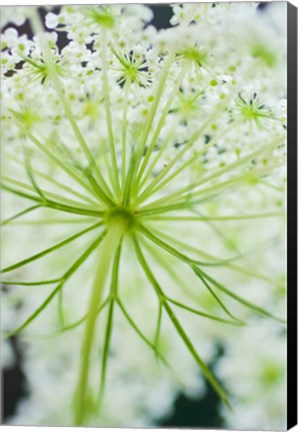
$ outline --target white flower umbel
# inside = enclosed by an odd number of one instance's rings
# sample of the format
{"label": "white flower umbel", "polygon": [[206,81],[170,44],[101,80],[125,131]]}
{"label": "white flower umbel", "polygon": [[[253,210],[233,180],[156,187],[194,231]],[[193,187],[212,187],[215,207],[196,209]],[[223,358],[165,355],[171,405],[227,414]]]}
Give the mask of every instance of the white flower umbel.
{"label": "white flower umbel", "polygon": [[[203,398],[206,379],[226,407],[225,423],[233,428],[250,427],[248,412],[253,412],[254,428],[283,426],[285,406],[272,412],[273,396],[259,400],[267,385],[272,385],[273,395],[284,385],[285,359],[278,354],[285,341],[284,209],[286,112],[284,59],[285,49],[283,26],[274,26],[274,14],[260,15],[256,4],[210,4],[173,5],[172,27],[158,32],[151,24],[152,11],[142,5],[62,6],[59,12],[48,12],[42,24],[37,9],[25,7],[23,17],[29,17],[34,37],[23,35],[14,28],[4,27],[2,42],[2,137],[4,162],[2,168],[3,202],[2,283],[5,287],[3,324],[7,344],[4,348],[4,360],[9,366],[14,360],[9,341],[9,335],[22,344],[28,397],[21,401],[9,424],[40,425],[153,426],[170,411],[178,391]],[[224,349],[216,375],[209,369],[219,345]],[[264,333],[270,338],[270,351],[254,354]],[[250,371],[241,377],[243,356],[248,364]],[[60,38],[64,34],[68,42],[62,48]],[[17,13],[15,25],[23,24]],[[13,21],[13,10],[6,21]]]}
{"label": "white flower umbel", "polygon": [[243,332],[241,340],[236,345],[232,339],[226,341],[225,348],[225,355],[219,363],[217,371],[222,378],[226,386],[235,397],[235,408],[233,412],[225,410],[226,427],[233,427],[236,423],[240,429],[286,430],[286,405],[287,401],[286,390],[286,347],[283,333],[271,323],[261,325],[257,322]]}

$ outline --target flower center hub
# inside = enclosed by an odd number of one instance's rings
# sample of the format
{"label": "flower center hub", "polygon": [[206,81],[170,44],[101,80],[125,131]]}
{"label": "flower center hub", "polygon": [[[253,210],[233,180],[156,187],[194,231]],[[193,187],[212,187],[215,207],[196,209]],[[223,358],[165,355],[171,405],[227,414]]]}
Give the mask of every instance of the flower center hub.
{"label": "flower center hub", "polygon": [[113,224],[122,225],[125,231],[132,229],[132,228],[135,224],[136,220],[135,216],[131,210],[124,207],[118,207],[111,210],[110,210],[107,216],[107,220],[109,224]]}

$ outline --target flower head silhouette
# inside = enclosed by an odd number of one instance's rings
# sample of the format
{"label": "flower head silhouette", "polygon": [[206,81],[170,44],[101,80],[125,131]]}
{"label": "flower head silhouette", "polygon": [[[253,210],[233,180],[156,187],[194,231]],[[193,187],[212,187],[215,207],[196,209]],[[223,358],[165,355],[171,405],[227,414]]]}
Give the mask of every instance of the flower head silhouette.
{"label": "flower head silhouette", "polygon": [[[28,346],[34,346],[33,329],[39,333],[38,342],[49,340],[58,359],[63,357],[71,375],[67,391],[74,424],[109,424],[109,386],[113,387],[113,377],[109,375],[109,367],[115,368],[134,346],[128,338],[135,333],[147,349],[146,354],[160,375],[168,374],[177,387],[190,387],[186,372],[175,359],[181,349],[214,389],[226,406],[230,406],[233,395],[208,366],[214,341],[236,333],[235,344],[250,322],[270,321],[284,324],[284,290],[282,253],[284,212],[283,207],[286,108],[283,96],[283,47],[277,46],[273,59],[266,47],[268,41],[260,29],[270,25],[260,17],[252,4],[175,4],[170,28],[159,31],[149,24],[153,16],[149,8],[140,5],[84,6],[64,6],[58,14],[49,11],[45,19],[45,31],[37,9],[25,8],[35,35],[32,39],[8,27],[4,32],[2,42],[2,88],[4,163],[2,182],[8,215],[1,221],[8,238],[4,242],[3,284],[9,287],[10,302],[22,301],[21,312],[9,327],[7,335],[22,335]],[[235,39],[229,25],[236,15],[244,36]],[[269,247],[275,255],[273,271],[264,253]],[[69,41],[62,49],[58,39],[64,31]],[[253,20],[259,39],[256,45],[255,34],[247,35]],[[210,340],[210,348],[203,348],[207,361],[201,353],[202,340]],[[268,82],[275,81],[278,70],[280,79],[273,91]],[[56,358],[52,368],[64,368]],[[50,414],[38,422],[51,423]],[[262,296],[255,295],[261,282]]]}

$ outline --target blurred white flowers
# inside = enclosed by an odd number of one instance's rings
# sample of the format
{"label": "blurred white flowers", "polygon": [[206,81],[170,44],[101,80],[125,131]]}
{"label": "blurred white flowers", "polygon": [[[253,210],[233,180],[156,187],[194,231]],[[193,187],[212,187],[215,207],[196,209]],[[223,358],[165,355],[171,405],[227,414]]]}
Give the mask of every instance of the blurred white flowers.
{"label": "blurred white flowers", "polygon": [[[286,60],[285,26],[276,21],[276,8],[286,9],[283,2],[260,12],[256,3],[220,3],[174,4],[170,27],[159,31],[150,24],[154,13],[143,5],[63,6],[59,12],[48,11],[43,27],[37,9],[2,7],[4,22],[14,23],[15,27],[4,26],[2,38],[2,80],[1,84],[3,163],[3,267],[4,303],[3,328],[7,336],[15,334],[22,343],[29,396],[19,403],[16,415],[8,421],[12,424],[50,425],[151,426],[171,411],[177,392],[204,396],[204,376],[222,400],[225,425],[234,428],[285,428],[285,284],[284,215],[286,104],[285,64]],[[20,34],[16,28],[28,17],[35,37]],[[5,339],[3,359],[9,366],[14,360],[9,341]],[[208,366],[215,358],[218,345],[223,350],[213,373]],[[68,37],[61,46],[61,34]]]}

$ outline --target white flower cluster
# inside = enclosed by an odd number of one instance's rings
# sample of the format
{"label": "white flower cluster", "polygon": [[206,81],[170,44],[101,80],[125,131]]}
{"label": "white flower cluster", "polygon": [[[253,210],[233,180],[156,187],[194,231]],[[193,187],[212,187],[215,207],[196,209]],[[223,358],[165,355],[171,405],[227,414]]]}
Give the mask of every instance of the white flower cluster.
{"label": "white flower cluster", "polygon": [[[77,424],[112,427],[152,427],[171,412],[177,393],[203,398],[206,388],[204,377],[222,400],[223,426],[234,428],[281,429],[286,428],[285,365],[285,222],[284,195],[285,181],[286,87],[285,4],[277,2],[260,11],[256,2],[240,3],[185,3],[172,5],[173,14],[167,29],[159,30],[150,24],[154,16],[150,8],[140,5],[62,6],[59,13],[48,11],[43,24],[36,8],[2,8],[3,32],[1,42],[1,86],[3,163],[3,277],[2,325],[5,335],[2,361],[9,367],[15,362],[9,336],[15,335],[23,350],[23,366],[29,395],[18,403],[16,414],[7,420],[10,425],[66,425]],[[16,30],[28,17],[34,38]],[[223,354],[216,358],[218,345]],[[212,372],[208,365],[217,363]]]}

